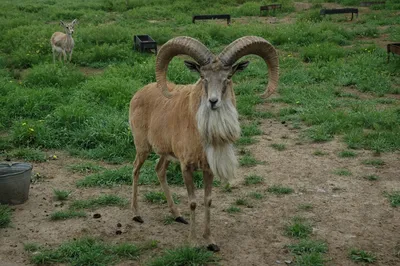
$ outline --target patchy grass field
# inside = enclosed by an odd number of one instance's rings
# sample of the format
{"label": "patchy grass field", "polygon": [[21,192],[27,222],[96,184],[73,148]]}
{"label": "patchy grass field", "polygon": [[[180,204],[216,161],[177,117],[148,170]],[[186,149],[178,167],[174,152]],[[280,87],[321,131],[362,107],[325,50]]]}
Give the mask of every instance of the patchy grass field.
{"label": "patchy grass field", "polygon": [[[19,265],[63,263],[73,265],[101,264],[136,265],[166,265],[177,261],[181,264],[260,265],[281,265],[288,261],[295,265],[355,265],[372,262],[376,265],[399,266],[400,226],[399,172],[400,130],[400,56],[393,55],[387,63],[386,44],[400,41],[400,0],[392,0],[383,5],[360,8],[359,1],[349,0],[296,2],[291,0],[282,0],[282,9],[266,16],[259,16],[259,6],[269,2],[236,0],[228,1],[94,0],[82,1],[72,0],[20,1],[2,0],[0,7],[0,160],[27,161],[32,163],[34,173],[28,202],[10,207],[0,206],[0,255],[2,263]],[[161,45],[175,36],[187,35],[198,39],[216,53],[237,38],[247,35],[257,35],[269,40],[278,50],[280,62],[280,81],[278,92],[266,101],[258,97],[265,85],[266,65],[261,59],[251,56],[249,68],[233,78],[243,133],[236,146],[240,165],[237,179],[228,187],[215,182],[213,192],[212,231],[222,251],[216,254],[184,245],[188,235],[188,226],[174,222],[170,216],[154,170],[157,156],[151,155],[141,170],[140,202],[144,224],[134,223],[129,208],[132,162],[136,153],[128,123],[128,105],[133,94],[144,85],[155,80],[155,57],[152,53],[142,54],[132,50],[133,35],[148,34]],[[71,21],[76,18],[79,22],[74,33],[75,47],[71,64],[53,64],[49,40],[53,32],[62,30],[58,20]],[[188,219],[187,195],[177,164],[171,164],[167,175],[175,201]],[[195,82],[198,77],[186,69],[181,58],[175,58],[169,68],[168,79],[184,84]],[[359,8],[359,17],[350,22],[349,15],[319,16],[319,9],[345,6]],[[232,15],[231,25],[218,21],[191,22],[193,14],[228,13]],[[201,173],[195,173],[198,202],[203,203]],[[203,205],[199,203],[197,219],[199,234],[204,220]]]}

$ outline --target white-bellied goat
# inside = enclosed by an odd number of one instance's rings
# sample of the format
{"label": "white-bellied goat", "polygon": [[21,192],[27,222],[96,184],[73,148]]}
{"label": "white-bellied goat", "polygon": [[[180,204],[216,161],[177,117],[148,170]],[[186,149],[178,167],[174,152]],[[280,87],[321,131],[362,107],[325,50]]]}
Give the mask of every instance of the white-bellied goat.
{"label": "white-bellied goat", "polygon": [[[236,40],[229,45],[217,56],[199,41],[189,37],[177,37],[169,41],[161,47],[156,60],[156,83],[152,83],[145,86],[134,95],[130,103],[129,119],[136,148],[136,157],[134,162],[132,206],[135,221],[142,223],[138,203],[138,183],[140,169],[149,154],[152,150],[160,156],[156,169],[157,175],[172,213],[177,222],[187,223],[174,203],[166,179],[166,172],[170,161],[176,160],[180,162],[183,178],[188,192],[190,212],[190,228],[189,241],[193,243],[196,239],[195,224],[195,210],[197,205],[193,177],[193,172],[197,169],[201,169],[203,173],[204,190],[205,224],[204,237],[210,250],[216,251],[220,250],[211,236],[210,223],[211,190],[214,176],[218,176],[222,181],[234,178],[237,162],[233,146],[234,141],[240,137],[240,128],[236,106],[236,101],[231,78],[236,72],[244,70],[250,62],[246,61],[235,64],[242,57],[251,54],[257,55],[263,58],[269,69],[269,82],[263,97],[269,97],[276,89],[278,82],[278,55],[273,46],[263,38],[254,36],[246,36]],[[180,54],[186,54],[197,62],[185,61],[186,66],[191,70],[200,73],[200,78],[195,84],[187,85],[178,85],[167,83],[166,74],[169,64],[173,57]]]}
{"label": "white-bellied goat", "polygon": [[51,42],[53,57],[53,63],[55,63],[55,57],[57,52],[60,62],[61,60],[61,53],[63,56],[65,62],[67,59],[67,54],[69,54],[69,62],[71,61],[74,45],[74,41],[72,37],[72,35],[74,31],[74,27],[77,23],[77,19],[75,19],[70,23],[65,23],[62,21],[60,21],[60,25],[65,28],[65,33],[59,32],[55,32],[52,36],[50,42]]}

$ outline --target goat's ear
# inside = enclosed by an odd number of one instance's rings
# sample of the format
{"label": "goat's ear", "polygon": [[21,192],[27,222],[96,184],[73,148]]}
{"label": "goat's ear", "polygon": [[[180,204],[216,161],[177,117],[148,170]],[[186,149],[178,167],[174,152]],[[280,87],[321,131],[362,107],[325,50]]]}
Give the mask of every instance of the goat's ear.
{"label": "goat's ear", "polygon": [[60,25],[64,27],[65,27],[65,23],[61,20],[60,21]]}
{"label": "goat's ear", "polygon": [[185,60],[184,62],[187,68],[191,71],[200,73],[200,65],[196,63],[191,61],[187,61]]}
{"label": "goat's ear", "polygon": [[244,70],[249,65],[249,61],[243,61],[239,63],[232,66],[232,74],[230,75],[234,75],[236,72],[240,72]]}
{"label": "goat's ear", "polygon": [[75,18],[72,22],[73,25],[78,24],[77,18],[76,20]]}

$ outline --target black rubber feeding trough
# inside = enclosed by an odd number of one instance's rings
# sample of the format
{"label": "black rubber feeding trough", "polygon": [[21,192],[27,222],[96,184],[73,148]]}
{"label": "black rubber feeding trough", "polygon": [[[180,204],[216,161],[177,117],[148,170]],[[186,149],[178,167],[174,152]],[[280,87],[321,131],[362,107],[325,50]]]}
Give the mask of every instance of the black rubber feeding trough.
{"label": "black rubber feeding trough", "polygon": [[355,13],[358,18],[358,9],[356,8],[339,8],[337,9],[321,9],[320,11],[320,15],[324,15],[339,14],[351,13],[351,20],[353,20],[353,16]]}
{"label": "black rubber feeding trough", "polygon": [[392,43],[387,45],[387,50],[388,56],[387,61],[389,62],[390,53],[391,53],[395,54],[400,55],[400,43]]}
{"label": "black rubber feeding trough", "polygon": [[148,51],[154,50],[155,54],[157,54],[157,43],[148,35],[134,35],[134,49],[143,53],[144,52],[147,50]]}
{"label": "black rubber feeding trough", "polygon": [[21,204],[25,202],[28,198],[31,178],[32,165],[27,163],[0,163],[0,204]]}

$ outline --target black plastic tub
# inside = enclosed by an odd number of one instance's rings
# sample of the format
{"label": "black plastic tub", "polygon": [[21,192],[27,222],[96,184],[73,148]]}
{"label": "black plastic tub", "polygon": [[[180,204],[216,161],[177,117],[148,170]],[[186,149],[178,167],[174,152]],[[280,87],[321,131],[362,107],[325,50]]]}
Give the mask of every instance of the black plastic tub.
{"label": "black plastic tub", "polygon": [[0,204],[10,204],[15,205],[24,203],[28,199],[31,177],[32,165],[27,163],[0,163]]}

